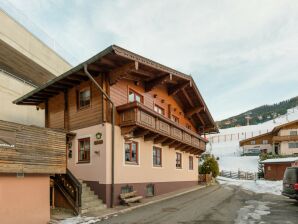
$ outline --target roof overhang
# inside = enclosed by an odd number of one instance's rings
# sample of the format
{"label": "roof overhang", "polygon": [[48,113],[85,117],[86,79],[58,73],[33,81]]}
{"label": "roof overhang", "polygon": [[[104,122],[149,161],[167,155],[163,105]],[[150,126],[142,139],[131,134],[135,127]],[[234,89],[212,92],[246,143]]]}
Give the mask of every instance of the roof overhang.
{"label": "roof overhang", "polygon": [[115,45],[112,45],[96,55],[61,75],[51,80],[42,86],[32,91],[20,98],[14,101],[15,104],[22,105],[39,105],[47,101],[47,99],[61,92],[78,85],[79,83],[88,79],[84,72],[84,66],[87,65],[89,71],[94,77],[103,74],[109,74],[109,79],[111,86],[119,80],[123,78],[130,79],[146,83],[145,87],[146,91],[149,91],[156,86],[167,83],[168,93],[171,95],[186,108],[184,112],[197,126],[201,127],[201,133],[207,133],[218,132],[218,129],[209,111],[207,106],[200,93],[192,77],[168,67],[141,56]]}

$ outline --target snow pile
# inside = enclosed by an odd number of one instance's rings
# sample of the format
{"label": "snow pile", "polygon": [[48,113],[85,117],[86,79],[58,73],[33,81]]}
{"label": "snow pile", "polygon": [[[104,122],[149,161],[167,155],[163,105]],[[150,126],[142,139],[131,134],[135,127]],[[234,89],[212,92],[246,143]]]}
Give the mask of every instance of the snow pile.
{"label": "snow pile", "polygon": [[75,217],[66,219],[56,223],[59,224],[57,223],[61,224],[91,224],[96,223],[102,220],[102,219],[94,217],[77,216]]}
{"label": "snow pile", "polygon": [[257,181],[249,180],[238,180],[222,177],[217,177],[218,182],[223,185],[231,185],[238,186],[246,190],[248,190],[257,193],[268,193],[277,195],[281,195],[282,187],[282,181],[276,181],[256,180]]}
{"label": "snow pile", "polygon": [[271,214],[270,213],[270,208],[268,205],[273,203],[269,202],[265,202],[253,200],[250,200],[245,202],[247,205],[239,209],[237,218],[235,221],[235,223],[243,224],[246,223],[255,223],[260,221],[262,216]]}

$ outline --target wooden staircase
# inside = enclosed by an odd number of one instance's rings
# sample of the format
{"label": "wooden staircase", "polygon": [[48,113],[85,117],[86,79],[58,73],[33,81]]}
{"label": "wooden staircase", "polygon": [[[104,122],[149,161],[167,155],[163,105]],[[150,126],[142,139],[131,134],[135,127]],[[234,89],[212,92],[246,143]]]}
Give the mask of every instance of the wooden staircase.
{"label": "wooden staircase", "polygon": [[70,205],[76,215],[83,214],[90,212],[96,212],[106,208],[106,206],[90,188],[88,185],[81,180],[79,180],[67,169],[66,174],[59,174],[55,175],[52,179],[54,184],[55,189],[59,190]]}

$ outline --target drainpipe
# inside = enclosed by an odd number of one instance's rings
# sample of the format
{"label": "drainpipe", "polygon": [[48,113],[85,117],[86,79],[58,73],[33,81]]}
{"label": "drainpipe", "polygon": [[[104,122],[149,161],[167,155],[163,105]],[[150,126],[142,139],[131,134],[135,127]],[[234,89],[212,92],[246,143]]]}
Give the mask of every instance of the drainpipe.
{"label": "drainpipe", "polygon": [[103,95],[107,98],[110,103],[112,107],[112,116],[111,120],[112,126],[111,130],[112,138],[112,142],[111,147],[112,145],[111,171],[111,199],[110,204],[111,202],[111,207],[114,207],[114,157],[115,139],[115,106],[113,102],[109,96],[102,88],[92,76],[88,71],[88,66],[86,63],[84,66],[84,71],[85,73],[88,77],[95,85]]}

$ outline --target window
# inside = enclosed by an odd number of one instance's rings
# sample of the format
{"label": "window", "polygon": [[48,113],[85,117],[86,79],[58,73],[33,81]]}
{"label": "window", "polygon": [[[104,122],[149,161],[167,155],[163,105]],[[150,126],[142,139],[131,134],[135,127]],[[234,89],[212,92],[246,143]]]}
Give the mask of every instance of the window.
{"label": "window", "polygon": [[127,186],[122,186],[121,189],[121,194],[129,193],[133,191],[133,186],[129,185],[125,185]]}
{"label": "window", "polygon": [[172,120],[177,123],[179,123],[179,118],[173,115],[172,116]]}
{"label": "window", "polygon": [[189,156],[189,170],[193,170],[193,157],[191,156]]}
{"label": "window", "polygon": [[182,166],[182,154],[180,153],[176,153],[176,168],[180,168],[181,170]]}
{"label": "window", "polygon": [[268,144],[268,140],[263,140],[263,144]]}
{"label": "window", "polygon": [[162,115],[165,115],[165,110],[161,107],[157,105],[154,105],[154,111]]}
{"label": "window", "polygon": [[147,197],[151,197],[154,196],[154,185],[152,184],[148,184],[146,187],[146,195]]}
{"label": "window", "polygon": [[190,130],[192,130],[191,125],[187,124],[186,123],[186,128]]}
{"label": "window", "polygon": [[84,139],[79,139],[78,142],[78,162],[81,163],[86,163],[90,162],[90,138],[82,138]]}
{"label": "window", "polygon": [[162,164],[162,149],[157,147],[153,147],[153,165],[156,166],[161,166]]}
{"label": "window", "polygon": [[90,92],[90,88],[86,88],[84,89],[79,91],[79,109],[82,109],[90,106],[90,96],[91,96]]}
{"label": "window", "polygon": [[134,101],[141,103],[143,103],[143,96],[140,94],[130,89],[129,92],[129,96],[128,98],[129,102],[136,102]]}
{"label": "window", "polygon": [[132,142],[126,142],[125,145],[125,162],[128,163],[136,163],[137,165],[138,161],[138,143],[136,142],[130,141]]}
{"label": "window", "polygon": [[298,148],[298,142],[289,142],[288,145],[289,148]]}
{"label": "window", "polygon": [[251,141],[250,143],[251,145],[255,145],[256,143],[256,141]]}
{"label": "window", "polygon": [[290,131],[290,135],[292,136],[297,135],[297,131]]}

